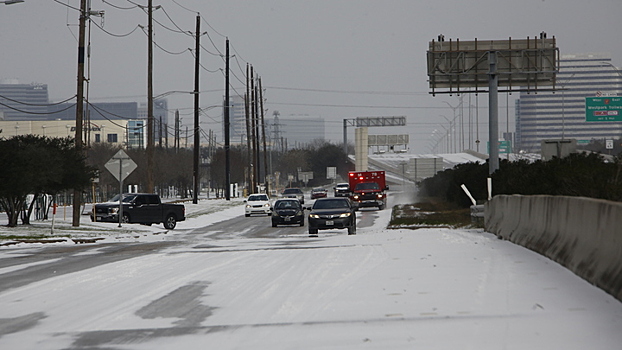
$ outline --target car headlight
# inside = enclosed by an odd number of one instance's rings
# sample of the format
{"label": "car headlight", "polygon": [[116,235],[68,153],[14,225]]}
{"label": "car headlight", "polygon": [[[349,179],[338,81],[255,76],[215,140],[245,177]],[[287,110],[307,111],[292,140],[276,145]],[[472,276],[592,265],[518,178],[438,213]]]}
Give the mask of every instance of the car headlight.
{"label": "car headlight", "polygon": [[342,213],[340,216],[340,218],[343,218],[348,217],[352,214],[349,212],[345,213]]}
{"label": "car headlight", "polygon": [[358,194],[357,196],[356,194],[354,197],[355,200],[359,198]]}
{"label": "car headlight", "polygon": [[268,203],[264,204],[264,207],[270,207],[270,205],[271,204]]}
{"label": "car headlight", "polygon": [[303,214],[303,212],[302,211],[298,211],[296,214],[296,216],[302,216]]}
{"label": "car headlight", "polygon": [[319,219],[319,215],[315,214],[310,214],[309,216],[310,218]]}
{"label": "car headlight", "polygon": [[252,206],[248,204],[247,203],[246,208],[251,208]]}
{"label": "car headlight", "polygon": [[119,209],[120,208],[111,208],[111,213],[114,214],[118,213]]}
{"label": "car headlight", "polygon": [[378,194],[377,197],[378,198],[380,199],[384,197],[383,196],[382,194]]}

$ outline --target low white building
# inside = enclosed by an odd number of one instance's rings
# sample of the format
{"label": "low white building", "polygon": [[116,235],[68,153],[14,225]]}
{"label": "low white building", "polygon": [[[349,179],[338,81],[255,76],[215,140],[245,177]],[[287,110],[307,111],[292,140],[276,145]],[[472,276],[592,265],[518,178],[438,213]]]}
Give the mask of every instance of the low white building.
{"label": "low white building", "polygon": [[[84,135],[83,138],[84,143],[98,143],[102,142],[120,145],[124,147],[135,148],[145,147],[146,137],[145,138],[146,129],[144,120],[128,120],[120,119],[118,120],[93,121],[83,126]],[[36,135],[52,137],[75,137],[75,122],[67,120],[7,121],[0,120],[0,138],[8,138],[14,136],[31,134]]]}

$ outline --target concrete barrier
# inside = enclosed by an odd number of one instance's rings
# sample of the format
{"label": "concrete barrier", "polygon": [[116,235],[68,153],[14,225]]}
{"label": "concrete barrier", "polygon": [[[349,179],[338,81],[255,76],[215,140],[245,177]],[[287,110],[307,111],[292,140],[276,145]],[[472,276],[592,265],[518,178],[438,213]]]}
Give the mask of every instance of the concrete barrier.
{"label": "concrete barrier", "polygon": [[537,252],[559,263],[581,277],[622,301],[622,203],[581,197],[545,196],[497,195],[485,204],[485,227],[486,231]]}

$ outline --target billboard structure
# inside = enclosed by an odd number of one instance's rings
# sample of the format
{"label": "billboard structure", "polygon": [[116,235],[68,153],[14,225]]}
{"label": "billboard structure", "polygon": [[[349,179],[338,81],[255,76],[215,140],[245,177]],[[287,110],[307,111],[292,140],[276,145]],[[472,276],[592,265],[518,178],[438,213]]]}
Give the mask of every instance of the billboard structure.
{"label": "billboard structure", "polygon": [[445,93],[452,94],[489,92],[489,136],[490,148],[489,173],[491,174],[499,168],[498,139],[498,94],[500,86],[505,88],[501,92],[522,91],[534,91],[544,88],[555,89],[556,74],[559,70],[559,53],[555,38],[548,39],[543,31],[538,37],[516,40],[511,39],[503,40],[445,41],[444,36],[439,35],[438,41],[431,40],[427,54],[427,69],[429,85],[431,94]]}
{"label": "billboard structure", "polygon": [[400,134],[398,135],[368,135],[368,146],[388,146],[405,145],[409,145],[409,134]]}

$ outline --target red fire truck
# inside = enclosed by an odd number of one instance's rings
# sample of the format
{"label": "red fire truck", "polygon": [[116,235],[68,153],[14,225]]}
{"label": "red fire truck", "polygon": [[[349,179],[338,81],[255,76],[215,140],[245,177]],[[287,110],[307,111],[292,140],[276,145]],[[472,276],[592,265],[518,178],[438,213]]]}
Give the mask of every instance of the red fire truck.
{"label": "red fire truck", "polygon": [[386,192],[389,188],[386,184],[385,175],[384,171],[358,171],[353,172],[349,172],[349,182],[351,194],[350,198],[355,206],[362,207],[377,207],[381,210],[385,208],[386,204]]}

